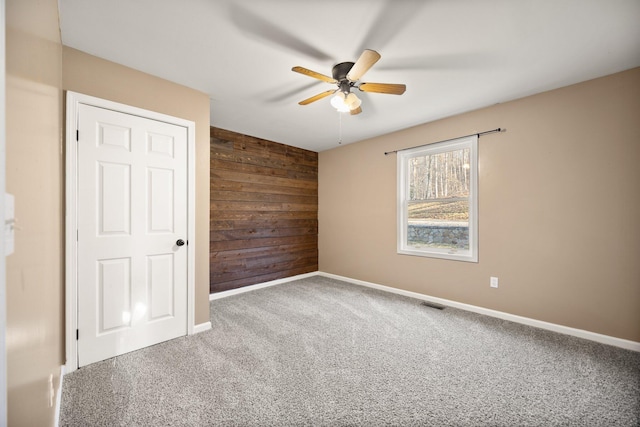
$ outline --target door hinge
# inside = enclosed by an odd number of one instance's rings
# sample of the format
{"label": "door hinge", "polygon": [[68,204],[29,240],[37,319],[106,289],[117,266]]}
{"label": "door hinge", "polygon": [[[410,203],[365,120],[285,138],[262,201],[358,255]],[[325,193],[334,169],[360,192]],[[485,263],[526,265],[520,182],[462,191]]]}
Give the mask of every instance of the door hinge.
{"label": "door hinge", "polygon": [[76,140],[79,141],[79,130],[76,130]]}
{"label": "door hinge", "polygon": [[76,340],[79,340],[79,329],[76,329]]}

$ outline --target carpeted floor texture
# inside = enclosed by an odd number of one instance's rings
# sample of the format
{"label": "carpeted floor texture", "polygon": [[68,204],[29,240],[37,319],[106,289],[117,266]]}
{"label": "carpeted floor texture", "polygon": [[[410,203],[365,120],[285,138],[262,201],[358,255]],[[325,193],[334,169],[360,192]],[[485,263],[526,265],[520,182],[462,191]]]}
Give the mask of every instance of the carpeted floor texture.
{"label": "carpeted floor texture", "polygon": [[174,340],[85,367],[64,377],[60,426],[636,426],[640,425],[640,353],[638,353],[451,308],[440,310],[424,306],[421,301],[317,276],[210,302],[212,330]]}

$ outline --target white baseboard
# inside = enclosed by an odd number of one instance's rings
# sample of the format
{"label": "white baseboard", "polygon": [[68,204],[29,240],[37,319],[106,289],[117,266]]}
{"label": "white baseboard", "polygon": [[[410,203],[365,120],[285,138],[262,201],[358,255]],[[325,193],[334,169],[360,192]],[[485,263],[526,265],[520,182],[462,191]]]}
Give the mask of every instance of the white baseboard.
{"label": "white baseboard", "polygon": [[63,384],[63,380],[65,373],[65,365],[61,365],[60,370],[60,374],[58,388],[56,392],[55,411],[54,419],[55,427],[59,426],[60,415],[61,411],[61,399]]}
{"label": "white baseboard", "polygon": [[255,290],[289,282],[310,277],[316,276],[320,273],[316,272],[312,272],[285,278],[271,281],[253,285],[247,286],[240,288],[210,294],[209,299],[211,301]]}
{"label": "white baseboard", "polygon": [[525,317],[463,303],[441,298],[404,290],[351,278],[318,271],[291,277],[221,292],[210,295],[210,301],[259,289],[318,275],[354,284],[431,302],[501,319],[589,340],[626,349],[640,352],[640,342],[633,341],[560,325]]}
{"label": "white baseboard", "polygon": [[640,352],[640,342],[637,342],[605,335],[533,319],[498,311],[431,296],[409,291],[399,289],[328,273],[318,272],[319,275],[330,278],[354,284],[414,298],[422,300],[426,300],[443,305],[502,319],[543,329],[589,340],[626,349],[638,352]]}
{"label": "white baseboard", "polygon": [[195,325],[194,324],[193,330],[193,334],[198,334],[196,333],[204,332],[211,329],[212,326],[210,321],[203,323]]}

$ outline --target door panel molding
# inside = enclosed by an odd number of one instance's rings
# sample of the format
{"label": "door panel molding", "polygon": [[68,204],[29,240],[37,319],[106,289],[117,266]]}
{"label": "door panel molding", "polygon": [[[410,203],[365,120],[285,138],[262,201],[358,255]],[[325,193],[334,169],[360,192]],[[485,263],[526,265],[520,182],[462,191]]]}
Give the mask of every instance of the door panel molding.
{"label": "door panel molding", "polygon": [[[78,197],[78,156],[77,147],[78,114],[81,105],[87,105],[171,124],[185,128],[187,132],[187,237],[188,244],[186,248],[187,252],[187,334],[193,334],[195,327],[195,238],[195,123],[191,121],[70,91],[66,91],[66,135],[65,232],[65,307],[66,315],[65,324],[66,338],[65,342],[66,358],[65,372],[72,372],[78,368],[78,348],[76,336],[78,325],[77,241],[78,219],[77,211]],[[169,157],[173,149],[167,141],[151,138],[148,142],[148,150],[163,152]],[[161,314],[164,310],[164,303],[155,308]],[[105,139],[111,141],[110,132],[105,132]]]}

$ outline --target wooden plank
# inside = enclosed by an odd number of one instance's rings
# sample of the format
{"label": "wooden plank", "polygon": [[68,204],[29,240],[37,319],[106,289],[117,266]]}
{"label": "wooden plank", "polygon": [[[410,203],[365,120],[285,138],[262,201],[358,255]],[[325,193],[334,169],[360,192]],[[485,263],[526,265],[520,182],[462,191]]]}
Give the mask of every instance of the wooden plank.
{"label": "wooden plank", "polygon": [[262,238],[247,240],[223,241],[210,242],[210,252],[225,250],[233,250],[254,248],[261,247],[268,247],[286,245],[309,243],[314,236],[286,236],[284,237],[278,237]]}
{"label": "wooden plank", "polygon": [[235,280],[213,283],[210,284],[210,292],[213,293],[239,288],[246,286],[268,282],[274,280],[281,279],[298,275],[317,271],[317,267],[311,266],[276,272]]}
{"label": "wooden plank", "polygon": [[317,271],[317,266],[306,260],[302,260],[300,261],[287,262],[279,264],[269,264],[262,267],[249,268],[237,268],[230,272],[210,275],[210,283],[214,284],[254,277],[258,275],[262,275],[295,269],[303,268],[307,268],[311,271]]}
{"label": "wooden plank", "polygon": [[210,137],[210,152],[233,152],[234,145],[233,141],[221,139],[213,137]]}
{"label": "wooden plank", "polygon": [[290,228],[282,228],[278,227],[272,228],[254,228],[235,229],[229,230],[218,230],[210,231],[210,242],[228,241],[235,240],[248,240],[252,239],[276,237],[295,236],[318,235],[318,227]]}
{"label": "wooden plank", "polygon": [[234,272],[239,269],[246,270],[255,270],[259,268],[263,268],[268,266],[290,262],[297,262],[304,260],[312,259],[311,264],[315,263],[318,253],[316,248],[312,248],[301,252],[295,252],[271,254],[267,254],[259,257],[245,258],[239,259],[239,258],[223,260],[218,260],[211,264],[212,268],[211,277],[219,277],[223,274]]}
{"label": "wooden plank", "polygon": [[230,181],[226,181],[219,178],[210,180],[211,189],[214,191],[226,191],[247,192],[271,194],[281,194],[300,195],[313,196],[317,197],[317,188],[307,188],[287,187],[258,183],[247,183]]}
{"label": "wooden plank", "polygon": [[216,282],[220,282],[241,279],[258,275],[270,274],[269,273],[307,267],[313,265],[317,257],[310,256],[309,258],[295,259],[297,260],[270,263],[250,269],[240,268],[235,269],[232,271],[221,272],[215,271],[210,271],[210,281]]}
{"label": "wooden plank", "polygon": [[271,227],[283,229],[288,228],[292,228],[315,227],[317,230],[318,224],[317,219],[281,219],[276,216],[270,219],[236,220],[218,220],[214,219],[210,220],[210,231],[225,230],[233,230],[255,228],[266,228]]}
{"label": "wooden plank", "polygon": [[210,203],[210,207],[211,211],[248,211],[252,212],[275,211],[285,212],[294,211],[317,211],[317,204],[276,203],[265,202],[259,201],[255,202],[247,201],[215,201]]}
{"label": "wooden plank", "polygon": [[316,195],[307,196],[282,194],[257,193],[233,191],[221,191],[213,189],[210,193],[210,199],[213,201],[251,201],[278,202],[304,204],[310,204],[317,205],[318,199]]}
{"label": "wooden plank", "polygon": [[210,161],[212,170],[230,170],[259,175],[286,177],[294,179],[308,180],[313,181],[317,180],[317,167],[313,168],[309,167],[309,170],[294,170],[299,168],[292,170],[285,166],[278,167],[270,166],[256,165],[255,162],[237,162],[217,159],[215,156]]}
{"label": "wooden plank", "polygon": [[317,264],[318,254],[317,248],[312,250],[295,253],[290,253],[285,256],[270,256],[251,258],[245,259],[245,268],[249,269],[253,271],[266,268],[273,269],[277,266],[283,265],[287,262],[287,269],[299,262],[301,266],[313,265]]}
{"label": "wooden plank", "polygon": [[220,169],[216,170],[210,170],[210,179],[218,179],[227,181],[231,181],[249,183],[257,183],[285,187],[302,188],[313,189],[317,190],[318,186],[316,181],[300,180],[288,178],[283,178],[270,176],[256,175],[250,173],[246,173]]}
{"label": "wooden plank", "polygon": [[306,161],[301,161],[302,157],[293,155],[281,156],[274,158],[274,155],[266,156],[262,154],[239,151],[227,147],[221,148],[212,145],[211,150],[209,150],[209,154],[213,160],[237,164],[239,163],[271,168],[302,172],[306,172],[312,174],[317,174],[318,165],[316,159],[306,159]]}
{"label": "wooden plank", "polygon": [[277,149],[277,145],[271,147],[271,149],[266,149],[262,141],[258,142],[245,139],[241,141],[234,141],[233,149],[235,153],[244,153],[277,162],[289,163],[290,164],[296,163],[309,166],[317,166],[318,161],[318,157],[317,153],[307,151],[291,147],[288,149]]}
{"label": "wooden plank", "polygon": [[288,177],[288,171],[282,167],[267,167],[249,163],[220,160],[216,158],[211,158],[210,160],[211,170],[229,170],[251,174],[281,177]]}
{"label": "wooden plank", "polygon": [[270,271],[281,271],[293,268],[302,267],[306,265],[317,263],[317,254],[309,253],[304,256],[296,256],[288,259],[278,258],[257,258],[250,260],[230,260],[224,264],[214,265],[214,269],[209,274],[210,279],[216,282],[221,282],[259,275],[266,274]]}
{"label": "wooden plank", "polygon": [[[210,149],[210,158],[217,161],[226,162],[233,164],[245,164],[271,168],[280,169],[287,171],[299,172],[317,176],[317,164],[305,164],[279,159],[265,158],[251,153],[239,152],[225,148],[221,149]],[[218,166],[223,168],[223,165]]]}
{"label": "wooden plank", "polygon": [[223,262],[228,260],[241,259],[246,259],[268,255],[300,252],[315,249],[317,252],[317,242],[314,242],[299,244],[268,247],[261,247],[237,250],[211,251],[209,258],[211,263]]}
{"label": "wooden plank", "polygon": [[288,212],[270,211],[257,212],[243,211],[212,211],[210,216],[211,220],[221,220],[244,221],[255,221],[276,220],[280,219],[284,220],[297,219],[317,219],[317,212],[311,211]]}

